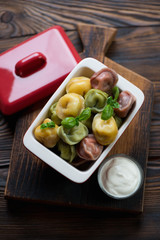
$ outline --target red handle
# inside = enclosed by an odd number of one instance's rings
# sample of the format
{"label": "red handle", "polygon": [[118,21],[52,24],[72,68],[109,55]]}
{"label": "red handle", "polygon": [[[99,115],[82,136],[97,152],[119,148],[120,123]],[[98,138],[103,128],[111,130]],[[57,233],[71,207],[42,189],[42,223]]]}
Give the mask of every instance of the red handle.
{"label": "red handle", "polygon": [[23,78],[28,76],[40,70],[45,66],[47,62],[46,58],[43,54],[39,52],[35,52],[17,62],[15,66],[15,71],[16,75],[17,75]]}

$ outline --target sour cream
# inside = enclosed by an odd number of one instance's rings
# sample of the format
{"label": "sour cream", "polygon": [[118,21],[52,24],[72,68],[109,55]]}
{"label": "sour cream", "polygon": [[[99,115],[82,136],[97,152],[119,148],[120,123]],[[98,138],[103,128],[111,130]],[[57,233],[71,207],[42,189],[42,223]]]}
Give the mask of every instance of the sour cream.
{"label": "sour cream", "polygon": [[98,178],[99,184],[103,191],[107,193],[109,195],[115,198],[125,198],[130,196],[138,190],[141,185],[143,176],[141,167],[134,161],[130,158],[126,156],[115,156],[105,161],[100,168],[98,174]]}

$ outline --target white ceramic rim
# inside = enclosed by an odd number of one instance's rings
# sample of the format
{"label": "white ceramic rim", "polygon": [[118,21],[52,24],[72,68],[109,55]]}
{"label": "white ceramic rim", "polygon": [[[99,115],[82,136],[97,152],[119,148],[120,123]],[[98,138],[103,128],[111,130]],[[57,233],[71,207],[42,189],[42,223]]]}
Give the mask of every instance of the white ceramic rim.
{"label": "white ceramic rim", "polygon": [[78,170],[78,169],[67,162],[51,151],[36,140],[33,134],[34,129],[44,120],[47,115],[50,106],[59,99],[64,92],[66,85],[70,79],[74,77],[79,76],[80,71],[87,68],[89,72],[90,71],[96,72],[107,66],[95,59],[91,58],[86,58],[80,62],[71,72],[66,78],[60,86],[55,92],[40,112],[30,126],[24,136],[23,141],[25,147],[31,152],[43,161],[56,170],[69,179],[77,183],[82,183],[86,181],[93,173],[106,157],[114,145],[128,126],[140,108],[144,100],[144,95],[142,91],[137,87],[127,80],[118,74],[119,79],[116,85],[122,90],[127,90],[131,92],[136,98],[136,103],[133,110],[128,117],[119,130],[116,138],[114,142],[107,146],[100,156],[90,168],[85,171]]}

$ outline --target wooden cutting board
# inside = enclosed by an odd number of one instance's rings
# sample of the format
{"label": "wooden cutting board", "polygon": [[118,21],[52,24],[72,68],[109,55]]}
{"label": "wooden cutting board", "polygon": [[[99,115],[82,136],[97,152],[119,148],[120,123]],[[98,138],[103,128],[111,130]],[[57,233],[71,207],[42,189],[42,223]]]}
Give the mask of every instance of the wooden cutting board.
{"label": "wooden cutting board", "polygon": [[[14,139],[8,176],[5,192],[5,197],[9,199],[16,199],[34,201],[43,203],[47,203],[64,206],[70,206],[90,208],[106,210],[125,211],[134,213],[143,211],[143,205],[145,185],[145,181],[140,191],[133,197],[123,200],[115,200],[108,197],[100,190],[97,181],[97,171],[93,174],[89,180],[81,184],[73,183],[57,172],[26,150],[23,144],[23,137],[25,132],[44,105],[48,99],[48,98],[22,111],[17,122]],[[113,39],[116,33],[116,29],[110,28],[105,28],[93,25],[78,25],[78,30],[85,50],[81,54],[82,57],[93,57],[99,60],[111,68],[141,89],[145,96],[145,100],[140,110],[112,150],[109,155],[120,153],[128,154],[136,159],[142,167],[144,171],[144,175],[146,175],[146,167],[148,155],[148,150],[150,127],[150,122],[152,106],[153,92],[153,87],[151,82],[143,77],[127,69],[105,57],[105,54]]]}

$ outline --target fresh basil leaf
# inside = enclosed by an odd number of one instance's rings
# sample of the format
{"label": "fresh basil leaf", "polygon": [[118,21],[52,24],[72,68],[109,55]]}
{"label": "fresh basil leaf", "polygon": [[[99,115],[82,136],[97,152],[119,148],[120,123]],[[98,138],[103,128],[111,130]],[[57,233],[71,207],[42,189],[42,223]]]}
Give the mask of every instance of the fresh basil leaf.
{"label": "fresh basil leaf", "polygon": [[117,101],[113,99],[111,95],[110,97],[107,98],[107,104],[113,107],[116,102]]}
{"label": "fresh basil leaf", "polygon": [[114,96],[114,100],[117,100],[119,96],[119,88],[116,86],[112,88],[112,91]]}
{"label": "fresh basil leaf", "polygon": [[109,96],[107,99],[107,103],[108,105],[112,105],[113,100],[112,96]]}
{"label": "fresh basil leaf", "polygon": [[50,122],[48,122],[47,125],[48,128],[54,128],[55,127],[55,123],[52,121]]}
{"label": "fresh basil leaf", "polygon": [[120,106],[118,102],[114,102],[112,106],[114,108],[119,108]]}
{"label": "fresh basil leaf", "polygon": [[107,104],[102,112],[101,117],[102,120],[107,120],[112,117],[114,111],[113,110],[112,106],[108,104]]}
{"label": "fresh basil leaf", "polygon": [[91,110],[88,106],[88,108],[84,109],[78,117],[79,122],[80,121],[87,120],[91,115]]}
{"label": "fresh basil leaf", "polygon": [[119,108],[119,104],[116,100],[111,97],[113,96],[111,96],[107,98],[107,104],[111,106],[113,108]]}
{"label": "fresh basil leaf", "polygon": [[75,118],[76,123],[77,127],[79,125],[79,121],[78,117]]}
{"label": "fresh basil leaf", "polygon": [[89,108],[85,108],[87,109],[84,109],[80,115],[75,118],[73,117],[67,117],[64,119],[63,119],[61,123],[64,127],[69,129],[75,127],[73,126],[77,126],[79,125],[79,121],[87,120],[91,115],[91,109]]}
{"label": "fresh basil leaf", "polygon": [[41,123],[40,129],[44,129],[47,128],[47,124],[43,123],[42,125]]}
{"label": "fresh basil leaf", "polygon": [[63,119],[61,123],[63,127],[68,128],[68,129],[72,128],[77,125],[77,120],[73,117],[65,117],[67,118]]}
{"label": "fresh basil leaf", "polygon": [[41,124],[40,129],[50,128],[54,128],[55,127],[55,123],[53,121],[49,121],[51,122],[43,123]]}

